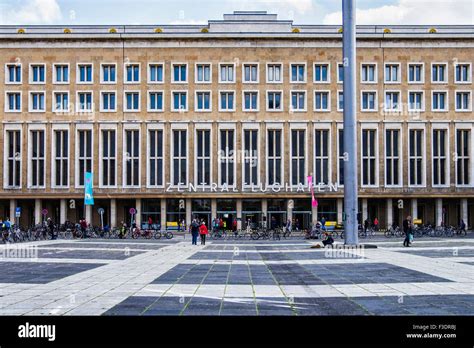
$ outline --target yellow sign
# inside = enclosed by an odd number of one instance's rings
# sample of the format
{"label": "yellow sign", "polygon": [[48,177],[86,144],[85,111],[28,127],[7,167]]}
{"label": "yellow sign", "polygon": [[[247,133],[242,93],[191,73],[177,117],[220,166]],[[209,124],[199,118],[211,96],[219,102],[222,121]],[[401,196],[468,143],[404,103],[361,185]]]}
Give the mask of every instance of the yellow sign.
{"label": "yellow sign", "polygon": [[418,225],[422,224],[422,219],[414,219],[413,222],[413,224],[417,224]]}

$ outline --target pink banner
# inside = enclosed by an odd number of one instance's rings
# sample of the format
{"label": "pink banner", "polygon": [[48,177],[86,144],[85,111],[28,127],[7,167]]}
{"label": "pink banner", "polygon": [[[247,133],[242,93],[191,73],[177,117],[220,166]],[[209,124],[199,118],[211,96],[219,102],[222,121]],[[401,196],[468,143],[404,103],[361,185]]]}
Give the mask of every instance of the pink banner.
{"label": "pink banner", "polygon": [[307,177],[308,181],[308,185],[309,185],[311,191],[312,201],[312,205],[313,207],[317,207],[318,206],[318,202],[315,198],[314,193],[314,187],[312,181],[312,177],[311,175]]}

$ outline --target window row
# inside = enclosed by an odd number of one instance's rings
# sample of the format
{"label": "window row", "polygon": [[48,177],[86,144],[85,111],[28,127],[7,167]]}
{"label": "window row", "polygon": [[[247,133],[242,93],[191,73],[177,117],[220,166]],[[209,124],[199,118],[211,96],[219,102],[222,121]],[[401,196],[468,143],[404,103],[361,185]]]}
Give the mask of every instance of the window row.
{"label": "window row", "polygon": [[[306,83],[308,74],[306,62],[288,63],[288,78],[290,83]],[[76,63],[76,84],[94,84],[94,63]],[[406,70],[406,82],[416,84],[425,83],[425,63],[408,63]],[[312,82],[317,83],[331,83],[331,62],[318,62],[313,64],[313,73]],[[52,83],[57,84],[70,84],[71,75],[69,63],[54,63],[52,67]],[[387,84],[398,84],[402,82],[401,63],[384,63],[383,82]],[[151,84],[165,82],[165,63],[148,63],[146,69],[146,81]],[[218,83],[235,83],[237,74],[237,63],[218,63]],[[171,83],[189,83],[189,63],[170,63]],[[241,63],[242,83],[260,83],[260,63]],[[284,63],[265,63],[266,83],[284,83]],[[141,83],[142,79],[141,63],[124,63],[123,78],[124,83],[134,84]],[[100,63],[100,84],[116,84],[118,79],[117,63]],[[360,63],[360,83],[379,83],[377,63]],[[472,83],[471,63],[460,63],[453,64],[454,83]],[[7,63],[5,67],[5,84],[22,84],[22,63]],[[194,83],[212,83],[212,63],[195,63],[194,78]],[[29,84],[46,84],[46,64],[40,63],[30,63],[29,68]],[[431,83],[448,83],[448,62],[431,63]],[[337,63],[335,73],[338,84],[343,82],[344,68],[342,63]]]}
{"label": "window row", "polygon": [[[69,91],[53,91],[51,111],[61,113],[71,112],[73,107]],[[385,111],[402,111],[404,105],[402,101],[402,91],[386,90],[384,94],[384,99],[380,108]],[[308,111],[307,102],[307,90],[291,90],[289,94],[289,112],[304,112]],[[425,102],[425,91],[416,90],[408,90],[407,95],[406,110],[416,112],[422,112],[426,111]],[[146,112],[163,112],[165,108],[165,91],[147,91]],[[362,90],[360,94],[360,111],[373,112],[379,110],[378,91]],[[314,90],[313,95],[313,111],[320,112],[326,112],[331,111],[331,92],[326,90]],[[236,92],[231,90],[217,91],[218,97],[218,111],[236,112]],[[212,91],[194,91],[194,112],[212,112]],[[462,112],[472,111],[472,91],[466,90],[455,90],[454,95],[454,103],[455,111]],[[92,112],[96,110],[94,103],[93,91],[77,91],[75,110],[79,112]],[[242,95],[242,111],[253,112],[260,111],[260,91],[243,90]],[[444,112],[449,111],[449,91],[431,91],[431,112]],[[123,110],[127,112],[141,112],[141,91],[123,91]],[[46,112],[46,91],[30,91],[28,98],[28,112]],[[284,111],[284,91],[266,91],[265,111]],[[170,110],[174,112],[188,111],[188,91],[184,90],[170,92]],[[100,91],[100,112],[118,112],[117,91]],[[6,91],[5,96],[5,112],[22,112],[22,92]],[[338,90],[337,99],[337,111],[343,111],[343,92]]]}
{"label": "window row", "polygon": [[[146,136],[146,165],[142,166],[141,136],[139,128],[125,129],[123,135],[123,151],[117,147],[117,129],[105,128],[100,130],[99,147],[93,145],[92,129],[81,129],[76,132],[75,165],[75,177],[76,187],[83,187],[85,173],[93,171],[94,158],[99,157],[99,187],[117,187],[118,153],[122,153],[123,187],[140,187],[142,169],[146,171],[146,187],[163,187],[168,184],[185,187],[189,183],[190,161],[194,160],[194,185],[207,187],[213,185],[231,187],[237,187],[237,167],[241,165],[242,187],[249,187],[261,185],[260,168],[264,160],[266,170],[265,177],[267,186],[306,186],[308,173],[314,173],[314,183],[332,184],[332,166],[331,129],[314,129],[311,156],[313,156],[312,168],[308,168],[309,144],[307,129],[290,129],[288,159],[284,158],[285,148],[283,128],[267,129],[263,138],[258,128],[243,128],[241,136],[242,147],[238,150],[236,129],[219,129],[216,155],[210,128],[196,129],[194,136],[194,153],[190,155],[188,129],[172,129],[170,134],[169,155],[165,155],[165,136],[163,128],[149,129]],[[417,128],[409,129],[407,153],[403,154],[401,128],[386,129],[382,132],[376,128],[362,128],[360,136],[360,182],[362,187],[379,187],[379,166],[383,163],[385,187],[403,187],[403,155],[407,156],[408,185],[412,187],[426,187],[427,165],[426,161],[427,149],[426,130]],[[55,188],[69,188],[69,172],[71,155],[69,129],[53,129],[50,163],[46,161],[46,148],[45,129],[31,129],[28,134],[27,171],[28,175],[27,188],[45,188],[46,164],[51,163],[51,186]],[[454,161],[456,186],[472,186],[472,135],[470,129],[456,129],[454,140],[454,153],[450,155],[448,128],[436,128],[431,131],[431,175],[433,187],[450,187],[450,161]],[[4,188],[21,188],[22,156],[21,130],[8,128],[5,133],[4,164]],[[336,156],[337,184],[344,185],[344,162],[345,164],[343,129],[337,131],[337,149]],[[384,162],[379,162],[379,138],[383,138]],[[217,163],[218,179],[212,177],[213,160]],[[170,168],[170,183],[165,183],[165,166]],[[265,157],[261,159],[261,146],[265,152]]]}

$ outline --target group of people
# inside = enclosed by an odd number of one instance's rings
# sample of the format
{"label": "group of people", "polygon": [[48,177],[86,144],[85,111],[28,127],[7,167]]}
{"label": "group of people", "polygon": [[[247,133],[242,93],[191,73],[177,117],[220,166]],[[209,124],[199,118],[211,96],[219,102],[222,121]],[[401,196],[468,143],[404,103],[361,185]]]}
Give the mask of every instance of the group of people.
{"label": "group of people", "polygon": [[201,245],[205,245],[206,239],[206,237],[209,233],[208,229],[204,221],[200,221],[196,218],[194,218],[191,223],[190,228],[190,232],[192,236],[192,245],[197,245],[197,240],[199,235],[201,240]]}
{"label": "group of people", "polygon": [[372,227],[373,227],[374,231],[378,231],[379,229],[379,221],[377,217],[375,217],[372,223],[372,226],[370,220],[367,218],[364,222],[364,227],[363,225],[364,231],[365,232],[367,232],[370,227]]}
{"label": "group of people", "polygon": [[228,223],[226,219],[215,217],[217,218],[213,218],[211,222],[213,231],[224,231],[228,229],[231,227],[231,230],[235,232],[237,231],[237,220],[235,217],[232,221],[232,226],[228,226],[227,225]]}

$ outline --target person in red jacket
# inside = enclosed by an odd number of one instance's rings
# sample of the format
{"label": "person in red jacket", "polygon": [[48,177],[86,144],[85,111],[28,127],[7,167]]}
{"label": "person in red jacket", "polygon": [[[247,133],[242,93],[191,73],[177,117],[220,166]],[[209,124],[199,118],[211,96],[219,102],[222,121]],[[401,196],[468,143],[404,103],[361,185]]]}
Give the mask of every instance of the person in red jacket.
{"label": "person in red jacket", "polygon": [[205,222],[202,222],[202,223],[199,230],[200,232],[201,241],[201,245],[205,245],[206,235],[208,234],[208,230],[206,225]]}

